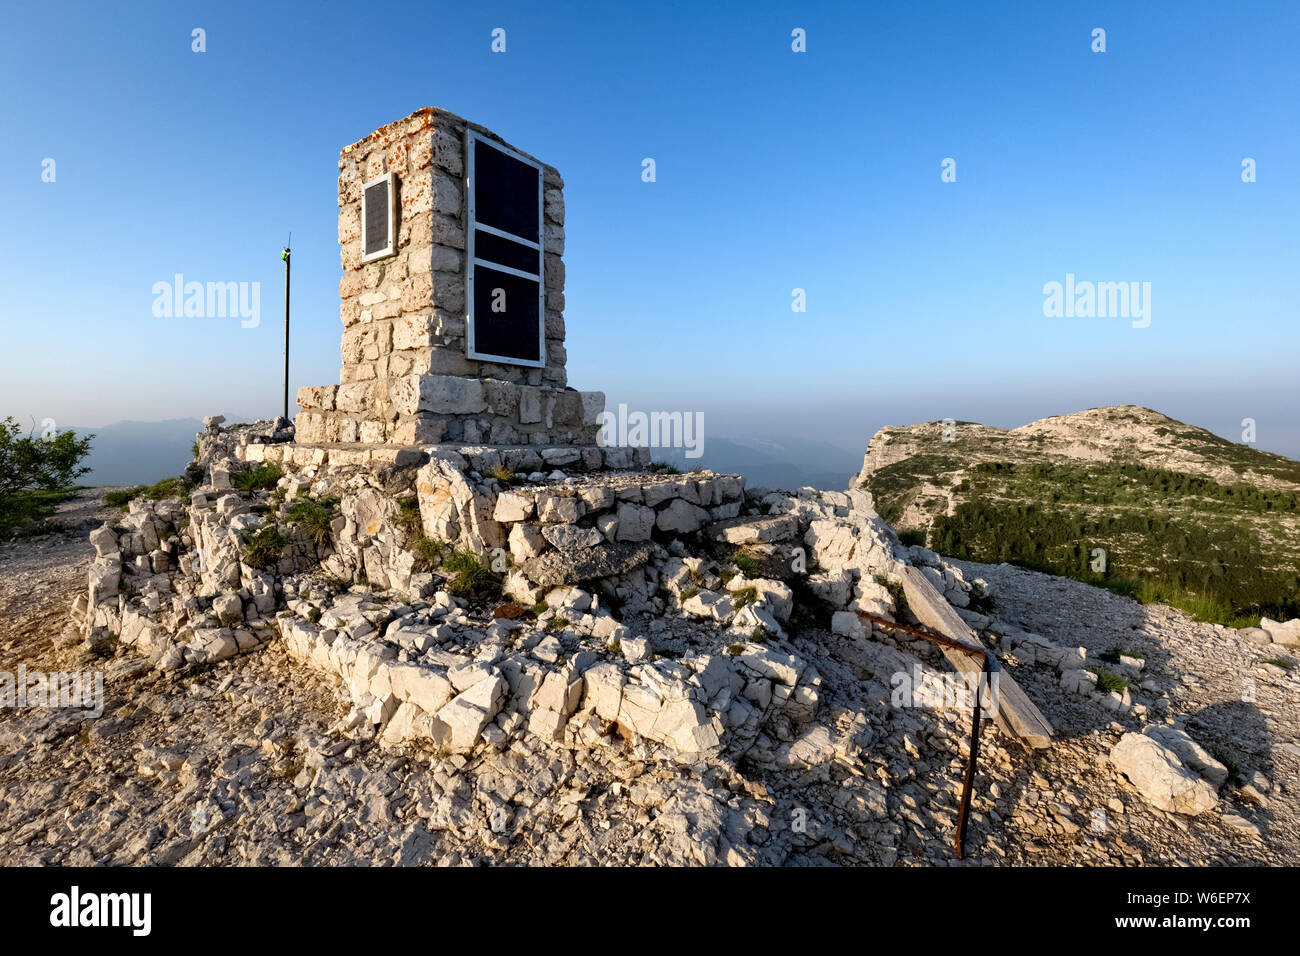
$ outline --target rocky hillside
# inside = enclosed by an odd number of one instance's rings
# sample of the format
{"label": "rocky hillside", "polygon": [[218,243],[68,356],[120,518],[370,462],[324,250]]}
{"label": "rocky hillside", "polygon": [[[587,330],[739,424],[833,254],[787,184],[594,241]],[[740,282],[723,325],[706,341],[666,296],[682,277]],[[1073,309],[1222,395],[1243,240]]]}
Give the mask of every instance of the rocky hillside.
{"label": "rocky hillside", "polygon": [[1300,602],[1300,462],[1240,445],[1140,406],[1115,406],[1044,419],[1008,431],[968,422],[932,423],[883,429],[872,438],[855,486],[871,491],[879,513],[907,540],[958,558],[988,562],[1007,562],[1102,585],[1123,593],[1179,606],[1206,620],[1245,624],[1258,614],[1293,618]]}
{"label": "rocky hillside", "polygon": [[[969,734],[970,705],[948,700],[950,668],[932,644],[853,627],[853,614],[837,611],[823,628],[822,599],[885,611],[894,597],[868,574],[913,562],[944,592],[1058,731],[1051,747],[1030,751],[990,722],[982,740],[966,857],[970,865],[1286,865],[1300,848],[1300,807],[1292,781],[1300,764],[1295,625],[1273,634],[1234,631],[1070,581],[1009,567],[945,562],[918,548],[899,548],[866,506],[863,493],[746,496],[746,515],[720,522],[725,543],[717,559],[678,555],[707,548],[699,537],[676,532],[643,571],[555,593],[520,618],[498,617],[492,602],[446,594],[441,572],[411,582],[433,592],[423,599],[376,583],[345,585],[317,574],[275,574],[276,613],[262,613],[258,586],[194,592],[205,569],[241,568],[220,560],[223,536],[212,532],[275,513],[267,490],[181,501],[134,500],[125,512],[101,505],[102,488],[65,505],[63,523],[103,522],[93,537],[50,535],[0,546],[0,671],[103,670],[102,712],[36,706],[0,707],[0,863],[34,865],[452,865],[503,864],[948,865]],[[118,640],[86,642],[87,586],[110,543],[118,545],[124,588],[93,593],[97,610],[120,609]],[[805,548],[813,575],[792,593],[748,575],[794,548]],[[369,485],[346,495],[332,551],[346,558]],[[753,607],[788,619],[759,642],[734,619]],[[432,746],[419,731],[464,728],[472,716],[479,737]],[[705,721],[650,721],[646,707],[682,704]],[[339,674],[345,651],[374,651],[375,672]],[[439,677],[469,688],[422,718],[423,701],[444,687]],[[995,599],[996,619],[969,609],[967,580]],[[158,628],[158,621],[184,612],[202,627]],[[715,679],[754,671],[738,694]],[[488,688],[491,713],[460,707]],[[204,660],[173,668],[176,646]],[[397,530],[380,519],[371,543]],[[581,673],[568,685],[540,676]],[[367,561],[373,573],[405,564]],[[515,484],[517,494],[552,486]]]}

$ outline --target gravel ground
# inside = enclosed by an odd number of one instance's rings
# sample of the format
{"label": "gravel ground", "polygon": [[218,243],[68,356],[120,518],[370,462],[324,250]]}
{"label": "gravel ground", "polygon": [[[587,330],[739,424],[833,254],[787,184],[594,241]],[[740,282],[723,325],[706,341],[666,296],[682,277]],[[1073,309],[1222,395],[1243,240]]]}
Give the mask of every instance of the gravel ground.
{"label": "gravel ground", "polygon": [[[795,636],[791,646],[816,663],[826,687],[819,722],[842,735],[856,714],[870,723],[861,752],[838,752],[810,770],[780,771],[743,760],[683,764],[640,753],[630,743],[608,735],[585,749],[541,746],[527,739],[462,757],[385,749],[341,734],[336,725],[347,709],[337,686],[290,660],[280,645],[184,675],[160,675],[129,655],[95,661],[66,626],[68,605],[83,589],[91,550],[84,532],[117,514],[99,504],[101,488],[66,504],[60,517],[79,531],[0,545],[0,671],[102,669],[105,674],[105,713],[95,720],[70,710],[0,710],[0,864],[298,865],[547,864],[947,865],[965,744],[966,714],[885,707],[877,702],[888,677],[875,646],[856,654],[822,631]],[[1012,568],[954,562],[993,585],[997,603],[991,632],[1033,631],[1063,646],[1139,651],[1147,660],[1148,697],[1168,696],[1168,713],[1245,778],[1263,774],[1266,792],[1225,784],[1219,808],[1191,819],[1156,810],[1109,765],[1108,754],[1123,732],[1143,725],[1060,689],[1053,667],[1004,662],[1059,732],[1050,750],[1029,752],[991,730],[985,735],[968,842],[969,865],[1292,864],[1300,847],[1296,774],[1300,767],[1297,673],[1263,663],[1279,650],[1246,643],[1233,631],[1190,621],[1177,611],[1135,602],[1079,583]],[[933,664],[931,647],[904,643],[900,647]],[[806,833],[789,822],[803,810],[810,820]],[[1254,702],[1242,701],[1245,680],[1254,680]]]}

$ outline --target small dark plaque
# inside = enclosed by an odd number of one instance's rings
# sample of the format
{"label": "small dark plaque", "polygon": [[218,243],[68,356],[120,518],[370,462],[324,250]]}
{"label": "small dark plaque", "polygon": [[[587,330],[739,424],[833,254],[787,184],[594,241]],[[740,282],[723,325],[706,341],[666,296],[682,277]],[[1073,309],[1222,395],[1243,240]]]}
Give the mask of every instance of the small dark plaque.
{"label": "small dark plaque", "polygon": [[532,362],[541,361],[539,334],[539,282],[498,271],[482,264],[474,264],[474,298],[473,305],[474,352]]}
{"label": "small dark plaque", "polygon": [[385,179],[374,183],[367,188],[364,195],[365,223],[364,252],[367,256],[382,252],[389,247],[389,219],[391,206],[388,180]]}

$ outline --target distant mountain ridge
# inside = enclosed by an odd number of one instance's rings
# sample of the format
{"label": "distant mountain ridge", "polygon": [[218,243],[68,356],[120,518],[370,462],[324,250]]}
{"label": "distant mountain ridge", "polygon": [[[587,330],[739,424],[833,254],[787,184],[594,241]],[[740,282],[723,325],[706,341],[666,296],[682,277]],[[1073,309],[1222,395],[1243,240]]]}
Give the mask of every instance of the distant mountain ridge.
{"label": "distant mountain ridge", "polygon": [[651,449],[653,460],[665,462],[684,471],[701,468],[721,473],[742,474],[750,487],[791,490],[809,486],[824,490],[842,491],[848,487],[857,465],[857,455],[830,443],[793,438],[783,439],[732,437],[708,437],[703,446],[703,454],[697,458],[686,458],[684,449],[656,448]]}
{"label": "distant mountain ridge", "polygon": [[199,419],[183,418],[153,422],[123,421],[100,427],[71,426],[78,435],[91,434],[95,436],[86,464],[92,471],[80,479],[81,483],[89,485],[129,485],[152,484],[163,478],[179,475],[191,458],[191,448],[203,425]]}
{"label": "distant mountain ridge", "polygon": [[1242,445],[1140,406],[1113,406],[1048,418],[1007,430],[966,422],[937,422],[882,429],[872,438],[855,484],[871,491],[880,514],[904,536],[953,557],[989,562],[1008,561],[1118,589],[1160,586],[1176,600],[1204,599],[1209,618],[1296,608],[1300,596],[1300,462]]}
{"label": "distant mountain ridge", "polygon": [[[652,457],[686,471],[699,468],[744,475],[749,485],[789,490],[810,486],[823,490],[844,490],[857,468],[857,454],[829,443],[794,439],[733,437],[707,437],[701,458],[687,458],[683,448],[652,448]],[[86,484],[119,485],[152,484],[162,478],[180,474],[191,457],[191,447],[203,424],[199,419],[185,418],[153,422],[125,421],[95,428],[72,426],[73,432],[96,435],[87,464],[93,471],[80,480]]]}

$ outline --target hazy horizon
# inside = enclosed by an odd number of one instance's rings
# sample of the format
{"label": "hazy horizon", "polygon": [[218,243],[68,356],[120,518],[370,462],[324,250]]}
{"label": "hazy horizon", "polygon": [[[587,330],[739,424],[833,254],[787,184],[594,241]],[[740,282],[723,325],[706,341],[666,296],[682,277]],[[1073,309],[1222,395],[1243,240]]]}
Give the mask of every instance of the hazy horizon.
{"label": "hazy horizon", "polygon": [[[1194,401],[1181,403],[1190,410],[1185,415],[1139,401],[1110,401],[1066,407],[1048,399],[1025,404],[1028,408],[1049,409],[1023,418],[1005,403],[994,400],[965,402],[959,413],[940,399],[924,399],[913,403],[917,409],[929,409],[932,414],[921,414],[907,420],[899,416],[905,407],[895,405],[896,415],[866,413],[862,427],[837,429],[816,421],[825,411],[770,407],[759,426],[752,420],[754,407],[705,409],[705,440],[711,437],[773,441],[816,440],[849,452],[864,454],[868,440],[881,428],[911,425],[951,418],[1003,429],[1014,428],[1045,418],[1116,405],[1139,405],[1235,442],[1241,442],[1241,419],[1252,416],[1199,407]],[[1300,460],[1300,421],[1292,420],[1271,422],[1256,420],[1258,439],[1247,447]],[[92,422],[82,420],[59,426],[83,431],[129,424],[155,425],[175,421],[197,421],[208,415],[224,415],[228,422],[250,422],[267,415],[241,414],[213,409],[202,413],[155,419],[117,419]],[[607,397],[607,409],[616,412],[619,400]],[[19,422],[30,426],[33,417],[19,418]],[[643,404],[628,403],[631,409],[647,407]]]}
{"label": "hazy horizon", "polygon": [[[1256,420],[1257,448],[1300,458],[1294,305],[1300,199],[1292,169],[1300,140],[1298,9],[1267,3],[1227,11],[1205,3],[996,9],[961,7],[793,10],[776,4],[721,4],[683,19],[675,9],[611,9],[598,19],[567,16],[579,7],[504,5],[491,13],[403,4],[403,15],[366,21],[387,56],[382,82],[356,83],[354,20],[334,9],[235,3],[202,12],[154,2],[125,32],[114,9],[91,4],[13,4],[0,45],[0,76],[11,91],[0,124],[10,145],[0,163],[10,229],[0,234],[8,275],[0,417],[87,425],[224,414],[233,420],[272,417],[281,410],[282,245],[294,234],[292,388],[339,381],[337,162],[339,148],[424,105],[441,106],[482,124],[558,168],[566,180],[566,314],[569,384],[641,410],[702,411],[708,434],[803,437],[861,450],[878,427],[953,417],[1003,427],[1107,404],[1140,404],[1238,441],[1243,417]],[[174,280],[259,284],[259,319],[155,317],[153,286]],[[1048,316],[1046,288],[1078,282],[1149,284],[1142,318]],[[507,53],[490,52],[493,28],[508,31]],[[791,51],[793,28],[806,30],[807,52]],[[1094,28],[1106,29],[1106,52],[1092,51]],[[205,29],[206,51],[191,50],[193,28]],[[643,158],[656,160],[656,181],[642,181]]]}

